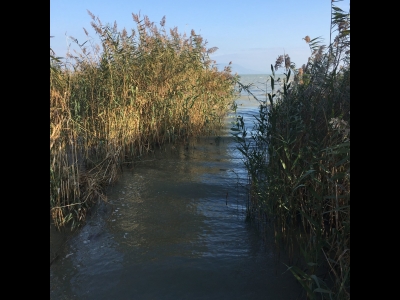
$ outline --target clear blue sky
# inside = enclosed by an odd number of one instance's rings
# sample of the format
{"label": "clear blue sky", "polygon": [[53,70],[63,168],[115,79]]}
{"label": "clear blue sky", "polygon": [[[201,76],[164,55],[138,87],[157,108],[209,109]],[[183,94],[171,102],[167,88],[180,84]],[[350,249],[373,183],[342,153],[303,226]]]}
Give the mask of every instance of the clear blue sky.
{"label": "clear blue sky", "polygon": [[[55,37],[50,39],[50,45],[55,52],[57,56],[65,56],[70,42],[66,36],[73,36],[81,43],[87,39],[82,28],[86,28],[92,37],[97,38],[90,24],[91,19],[87,12],[89,10],[105,24],[117,22],[119,29],[137,29],[132,18],[132,13],[140,13],[149,17],[150,21],[158,25],[163,16],[166,16],[166,28],[178,27],[178,33],[190,33],[192,28],[208,42],[208,47],[216,47],[220,48],[211,56],[219,63],[223,65],[232,61],[238,73],[245,73],[245,69],[259,73],[270,73],[270,64],[274,64],[278,55],[285,53],[289,54],[292,60],[299,67],[306,62],[310,52],[309,48],[303,39],[308,34],[311,39],[320,36],[324,39],[325,44],[329,44],[330,14],[331,0],[229,0],[112,0],[50,0],[50,35]],[[345,0],[335,4],[348,12],[350,0]]]}

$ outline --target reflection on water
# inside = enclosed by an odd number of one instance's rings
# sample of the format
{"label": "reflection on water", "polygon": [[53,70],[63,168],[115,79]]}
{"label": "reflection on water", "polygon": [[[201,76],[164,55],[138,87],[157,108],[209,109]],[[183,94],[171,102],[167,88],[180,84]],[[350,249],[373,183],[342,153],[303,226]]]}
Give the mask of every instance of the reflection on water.
{"label": "reflection on water", "polygon": [[[125,170],[117,184],[109,189],[108,203],[99,205],[89,219],[87,224],[76,234],[60,252],[60,258],[54,262],[50,269],[51,299],[269,299],[296,299],[302,290],[289,273],[282,274],[285,269],[274,258],[272,242],[262,243],[259,234],[253,226],[245,222],[246,190],[247,176],[240,155],[227,129],[218,138],[210,137],[192,141],[187,149],[179,147],[171,147],[156,152],[137,164],[132,170]],[[257,102],[248,100],[240,100],[244,103],[238,107],[238,114],[251,116],[257,113]],[[251,118],[245,126],[252,127]]]}

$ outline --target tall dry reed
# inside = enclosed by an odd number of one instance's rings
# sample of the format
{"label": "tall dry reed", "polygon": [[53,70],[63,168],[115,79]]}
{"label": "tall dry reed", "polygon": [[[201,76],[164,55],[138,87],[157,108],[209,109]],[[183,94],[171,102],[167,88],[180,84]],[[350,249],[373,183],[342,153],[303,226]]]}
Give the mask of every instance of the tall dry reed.
{"label": "tall dry reed", "polygon": [[218,71],[213,60],[208,57],[216,48],[207,49],[207,43],[193,29],[190,36],[179,34],[177,28],[166,30],[164,17],[157,27],[148,17],[132,14],[137,30],[118,30],[117,24],[102,24],[99,18],[88,12],[92,20],[91,24],[101,43],[96,45],[86,29],[87,41],[82,44],[75,40],[79,50],[68,54],[66,60],[62,60],[51,54],[50,77],[50,210],[54,223],[60,228],[71,221],[73,227],[82,222],[91,206],[99,197],[105,199],[104,188],[117,179],[123,164],[130,163],[154,148],[167,142],[181,141],[193,136],[211,134],[220,128],[226,113],[235,96],[234,79],[228,66],[224,71]]}

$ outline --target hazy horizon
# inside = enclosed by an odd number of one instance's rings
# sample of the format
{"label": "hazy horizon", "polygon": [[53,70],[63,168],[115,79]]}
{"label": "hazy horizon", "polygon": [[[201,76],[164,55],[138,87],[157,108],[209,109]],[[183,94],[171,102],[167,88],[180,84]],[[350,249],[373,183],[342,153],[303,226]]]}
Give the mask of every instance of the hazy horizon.
{"label": "hazy horizon", "polygon": [[[100,0],[78,0],[62,1],[50,0],[50,35],[55,37],[50,39],[50,45],[58,57],[65,57],[69,47],[74,48],[70,35],[82,43],[88,40],[84,32],[84,28],[88,31],[94,42],[98,43],[98,38],[91,26],[91,19],[87,11],[88,10],[101,20],[103,24],[113,24],[115,20],[120,30],[125,28],[129,31],[137,28],[132,18],[132,13],[148,16],[151,22],[158,25],[162,18],[166,18],[165,28],[168,30],[177,27],[179,33],[189,34],[192,29],[207,41],[207,48],[218,47],[217,51],[209,56],[220,64],[227,64],[231,61],[241,70],[260,73],[270,70],[270,65],[275,63],[276,58],[283,54],[289,54],[291,60],[298,67],[307,62],[310,52],[309,46],[303,39],[307,34],[310,38],[323,37],[323,44],[329,44],[331,0],[306,0],[302,1],[288,0],[283,2],[263,0],[250,0],[232,5],[231,1],[222,0],[216,1],[205,0],[201,1],[157,0],[139,0],[134,2],[125,0],[104,1]],[[334,4],[347,11],[349,7],[349,1],[342,1]]]}

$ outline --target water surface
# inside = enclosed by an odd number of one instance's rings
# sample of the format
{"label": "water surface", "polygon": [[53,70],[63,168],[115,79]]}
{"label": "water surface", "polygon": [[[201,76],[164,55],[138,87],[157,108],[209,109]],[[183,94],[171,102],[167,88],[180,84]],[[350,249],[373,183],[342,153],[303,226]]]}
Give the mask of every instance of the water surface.
{"label": "water surface", "polygon": [[[231,119],[227,118],[226,129],[217,136],[202,138],[180,146],[165,148],[146,157],[131,170],[125,169],[117,184],[110,188],[107,195],[108,203],[97,206],[84,227],[73,235],[59,251],[59,258],[50,266],[50,299],[289,299],[297,299],[302,290],[290,273],[285,271],[284,265],[276,260],[272,239],[267,239],[265,244],[255,226],[244,221],[247,195],[247,174],[240,155],[229,131]],[[253,116],[257,111],[258,103],[243,96],[238,102],[237,113],[245,117],[246,127],[252,128]]]}

